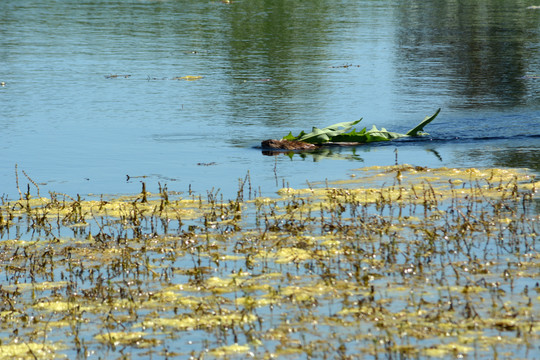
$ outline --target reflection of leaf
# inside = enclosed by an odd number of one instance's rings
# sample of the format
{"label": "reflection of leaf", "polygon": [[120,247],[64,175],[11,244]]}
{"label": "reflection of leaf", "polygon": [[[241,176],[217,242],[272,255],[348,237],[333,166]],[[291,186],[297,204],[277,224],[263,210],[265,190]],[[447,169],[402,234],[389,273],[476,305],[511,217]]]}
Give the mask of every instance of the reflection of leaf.
{"label": "reflection of leaf", "polygon": [[[263,151],[263,155],[274,155],[274,156],[282,154],[288,156],[292,160],[296,155],[303,159],[311,159],[315,162],[325,159],[357,161],[364,162],[364,160],[361,156],[357,155],[355,151],[355,147],[330,146],[328,147],[322,147],[314,151],[305,151],[300,152],[288,151],[289,152],[281,151]],[[343,152],[346,148],[353,153],[345,153]]]}
{"label": "reflection of leaf", "polygon": [[442,162],[443,160],[441,156],[436,150],[432,149],[425,149],[429,152],[433,153],[438,160]]}
{"label": "reflection of leaf", "polygon": [[325,159],[342,160],[355,161],[359,161],[363,163],[364,159],[358,155],[355,154],[354,147],[352,153],[353,154],[344,154],[339,151],[333,151],[332,147],[328,148],[321,149],[315,152],[307,153],[305,154],[313,157],[313,161],[316,162]]}

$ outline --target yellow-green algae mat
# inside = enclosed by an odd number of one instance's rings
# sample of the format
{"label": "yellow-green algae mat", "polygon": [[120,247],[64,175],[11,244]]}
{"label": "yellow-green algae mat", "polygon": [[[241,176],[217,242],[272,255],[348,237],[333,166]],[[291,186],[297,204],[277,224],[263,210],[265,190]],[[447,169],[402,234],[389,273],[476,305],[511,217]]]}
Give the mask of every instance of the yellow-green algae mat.
{"label": "yellow-green algae mat", "polygon": [[149,358],[153,359],[260,358],[382,359],[431,358],[513,359],[540,358],[539,333],[540,269],[538,243],[540,205],[537,194],[540,184],[527,170],[481,169],[433,169],[405,166],[359,169],[350,181],[313,185],[306,189],[282,189],[275,198],[247,198],[242,184],[235,200],[225,200],[212,191],[205,198],[162,190],[157,194],[143,193],[124,197],[93,197],[88,200],[51,193],[47,199],[24,195],[17,201],[4,202],[0,209],[1,302],[0,359]]}

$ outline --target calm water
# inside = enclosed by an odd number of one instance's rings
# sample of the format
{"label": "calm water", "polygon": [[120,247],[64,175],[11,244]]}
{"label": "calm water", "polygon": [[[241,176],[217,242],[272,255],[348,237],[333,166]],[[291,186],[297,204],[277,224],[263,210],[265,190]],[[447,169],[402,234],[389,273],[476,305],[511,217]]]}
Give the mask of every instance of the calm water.
{"label": "calm water", "polygon": [[[71,195],[137,193],[143,180],[151,192],[166,183],[170,191],[207,193],[218,189],[227,197],[235,197],[239,181],[248,175],[255,192],[272,196],[282,186],[306,187],[308,182],[345,179],[362,166],[393,165],[396,161],[424,166],[527,167],[540,174],[540,9],[527,9],[532,1],[386,0],[237,0],[230,4],[209,0],[0,0],[0,197],[18,198],[15,167],[22,192],[29,185],[33,196],[37,194],[36,181],[42,196],[50,190]],[[432,135],[425,138],[330,150],[314,154],[265,156],[257,146],[263,140],[363,117],[362,126],[377,126],[404,133],[438,108],[443,108],[438,118],[425,129]],[[202,332],[193,345],[196,351],[208,334]],[[193,81],[174,79],[186,76],[203,77]],[[321,326],[322,335],[335,329]],[[530,354],[522,351],[515,356],[522,358]]]}
{"label": "calm water", "polygon": [[[307,182],[347,178],[356,167],[394,164],[397,149],[399,163],[433,166],[528,167],[540,172],[540,10],[527,9],[528,1],[285,1],[239,0],[231,4],[205,0],[152,1],[28,0],[3,0],[0,4],[0,80],[6,84],[0,88],[0,153],[0,194],[18,197],[14,166],[18,163],[20,188],[24,191],[29,182],[21,170],[38,183],[42,194],[49,190],[71,194],[139,192],[143,180],[151,191],[166,182],[170,190],[206,192],[214,187],[229,197],[249,171],[252,184],[264,194],[272,194],[285,184],[304,187]],[[256,147],[260,141],[342,121],[364,118],[363,126],[380,126],[403,133],[441,106],[442,110],[437,120],[426,129],[432,136],[423,140],[394,142],[305,156],[265,156]],[[187,76],[203,76],[194,81],[172,79]],[[131,75],[109,79],[107,75]]]}

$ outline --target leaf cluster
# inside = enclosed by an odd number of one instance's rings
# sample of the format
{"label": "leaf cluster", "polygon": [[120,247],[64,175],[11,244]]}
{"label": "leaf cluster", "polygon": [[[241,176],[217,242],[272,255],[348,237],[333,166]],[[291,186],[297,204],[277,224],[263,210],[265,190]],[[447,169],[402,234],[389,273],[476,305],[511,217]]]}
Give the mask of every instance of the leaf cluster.
{"label": "leaf cluster", "polygon": [[330,142],[349,142],[366,143],[391,140],[406,137],[428,135],[423,132],[423,128],[436,118],[441,109],[438,109],[432,116],[428,116],[419,124],[404,134],[389,131],[384,128],[379,129],[374,125],[371,130],[366,130],[365,126],[362,130],[358,131],[353,126],[359,123],[362,119],[349,122],[342,122],[322,128],[313,127],[311,132],[307,133],[301,131],[299,135],[295,136],[291,132],[282,139],[286,140],[296,140],[316,144],[320,144]]}

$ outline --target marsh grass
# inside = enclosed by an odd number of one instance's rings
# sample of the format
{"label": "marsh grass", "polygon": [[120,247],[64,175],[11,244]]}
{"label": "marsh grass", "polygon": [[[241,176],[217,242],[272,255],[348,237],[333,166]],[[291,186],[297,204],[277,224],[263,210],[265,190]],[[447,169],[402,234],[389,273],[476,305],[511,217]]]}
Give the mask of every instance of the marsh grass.
{"label": "marsh grass", "polygon": [[148,193],[143,182],[141,193],[131,196],[94,196],[86,198],[50,193],[49,197],[31,196],[30,190],[16,202],[3,199],[0,209],[0,298],[0,359],[107,358],[309,358],[334,359],[479,358],[539,358],[540,261],[538,252],[539,214],[537,193],[540,185],[527,171],[496,169],[432,169],[404,165],[359,169],[353,180],[311,185],[306,189],[283,188],[275,198],[253,197],[250,176],[239,180],[237,199],[225,199],[214,188],[203,195],[176,193],[159,184],[159,193]]}

